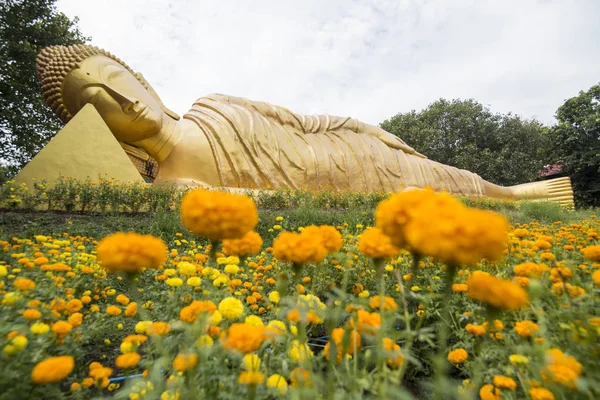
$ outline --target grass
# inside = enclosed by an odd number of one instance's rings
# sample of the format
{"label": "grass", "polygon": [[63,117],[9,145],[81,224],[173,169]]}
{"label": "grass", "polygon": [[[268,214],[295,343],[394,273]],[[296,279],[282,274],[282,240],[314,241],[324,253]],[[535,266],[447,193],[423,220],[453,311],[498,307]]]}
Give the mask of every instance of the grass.
{"label": "grass", "polygon": [[[97,239],[118,231],[134,231],[157,236],[170,241],[177,232],[187,233],[181,223],[178,213],[170,211],[159,211],[155,213],[94,213],[31,211],[0,211],[0,238],[5,239],[15,236],[22,237],[31,237],[37,234],[50,234],[59,235],[67,231],[72,235],[88,236],[91,234]],[[336,226],[345,224],[353,229],[359,224],[365,226],[374,225],[373,208],[359,208],[343,210],[308,207],[295,208],[277,209],[259,209],[260,221],[257,230],[268,244],[280,233],[272,228],[279,224],[283,230],[295,230],[301,226],[326,224]],[[594,214],[600,214],[599,209],[588,209],[573,211],[562,209],[555,203],[523,203],[518,210],[505,209],[501,211],[512,224],[527,223],[536,220],[545,223],[560,221],[564,223],[585,219]],[[284,217],[282,222],[275,221],[278,216]],[[363,229],[356,229],[357,233]]]}

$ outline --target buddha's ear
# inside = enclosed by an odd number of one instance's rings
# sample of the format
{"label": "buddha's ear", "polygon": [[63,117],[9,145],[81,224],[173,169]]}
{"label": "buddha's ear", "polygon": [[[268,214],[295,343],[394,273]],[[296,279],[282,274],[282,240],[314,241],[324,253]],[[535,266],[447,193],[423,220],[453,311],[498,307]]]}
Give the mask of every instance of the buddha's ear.
{"label": "buddha's ear", "polygon": [[138,80],[144,85],[152,96],[158,101],[160,105],[162,110],[170,117],[176,120],[180,119],[179,115],[166,107],[156,92],[153,88],[145,79],[141,73],[137,72],[135,75]]}

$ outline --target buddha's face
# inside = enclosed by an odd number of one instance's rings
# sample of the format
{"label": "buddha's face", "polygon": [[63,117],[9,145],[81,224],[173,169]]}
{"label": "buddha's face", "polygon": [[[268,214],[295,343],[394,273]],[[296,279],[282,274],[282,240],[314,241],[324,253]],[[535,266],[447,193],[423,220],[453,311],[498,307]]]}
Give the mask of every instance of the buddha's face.
{"label": "buddha's face", "polygon": [[165,115],[159,103],[138,80],[135,76],[119,63],[103,55],[95,55],[84,60],[80,67],[70,72],[63,84],[63,99],[67,109],[73,116],[87,103],[93,104],[117,139],[123,142],[133,142],[148,138],[160,132]]}

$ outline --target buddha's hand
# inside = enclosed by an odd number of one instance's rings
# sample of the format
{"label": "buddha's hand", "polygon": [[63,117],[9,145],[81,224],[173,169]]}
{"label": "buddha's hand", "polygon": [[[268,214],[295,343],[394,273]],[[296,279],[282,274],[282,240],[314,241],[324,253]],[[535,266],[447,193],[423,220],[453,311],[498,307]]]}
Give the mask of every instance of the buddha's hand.
{"label": "buddha's hand", "polygon": [[376,129],[367,129],[366,132],[368,135],[373,136],[377,138],[387,145],[391,147],[419,157],[426,158],[425,156],[417,152],[411,147],[398,137],[382,129],[377,127],[372,127]]}

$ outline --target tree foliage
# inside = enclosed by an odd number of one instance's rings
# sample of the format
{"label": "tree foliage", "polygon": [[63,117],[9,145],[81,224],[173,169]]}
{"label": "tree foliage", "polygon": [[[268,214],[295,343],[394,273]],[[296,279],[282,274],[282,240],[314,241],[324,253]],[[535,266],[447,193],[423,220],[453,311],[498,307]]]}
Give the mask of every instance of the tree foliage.
{"label": "tree foliage", "polygon": [[440,99],[419,112],[400,113],[381,124],[382,129],[389,131],[404,140],[416,150],[433,160],[479,174],[484,179],[500,185],[511,185],[533,181],[539,179],[539,173],[550,160],[548,150],[550,145],[548,130],[543,124],[535,120],[525,120],[516,115],[492,113],[488,108],[473,100],[448,100]]}
{"label": "tree foliage", "polygon": [[77,19],[71,20],[56,9],[55,0],[1,0],[0,6],[0,79],[0,160],[14,171],[25,163],[42,148],[61,127],[62,123],[44,103],[40,91],[40,85],[35,73],[35,61],[37,54],[42,48],[52,45],[67,45],[85,43],[88,38],[83,37],[77,26]]}
{"label": "tree foliage", "polygon": [[556,154],[560,157],[565,172],[571,177],[575,192],[575,200],[577,205],[600,206],[600,83],[591,87],[587,92],[581,91],[578,95],[567,100],[557,111],[556,116],[558,123],[552,130],[553,143]]}

